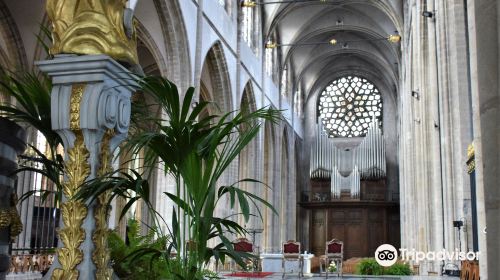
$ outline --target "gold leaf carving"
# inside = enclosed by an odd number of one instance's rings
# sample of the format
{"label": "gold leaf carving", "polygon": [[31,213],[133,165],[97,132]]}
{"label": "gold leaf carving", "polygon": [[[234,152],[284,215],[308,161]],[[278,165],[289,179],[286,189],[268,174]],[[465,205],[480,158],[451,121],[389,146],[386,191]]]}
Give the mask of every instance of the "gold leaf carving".
{"label": "gold leaf carving", "polygon": [[[93,261],[96,266],[96,279],[101,280],[111,280],[113,271],[110,267],[110,252],[107,245],[107,241],[109,232],[108,227],[108,220],[110,211],[110,207],[108,206],[108,202],[110,195],[108,191],[98,197],[94,211],[94,215],[96,227],[92,237],[95,247],[92,257]],[[111,162],[112,156],[109,147],[109,143],[114,134],[112,130],[108,130],[104,135],[101,147],[101,153],[100,157],[101,161],[101,166],[99,170],[99,176],[104,176],[107,172],[111,171]]]}
{"label": "gold leaf carving", "polygon": [[475,151],[474,146],[473,144],[469,144],[467,151],[467,156],[468,160],[472,159],[475,155]]}
{"label": "gold leaf carving", "polygon": [[82,132],[78,130],[75,131],[76,139],[73,148],[69,149],[68,154],[68,159],[65,164],[66,174],[66,180],[63,186],[63,192],[68,200],[61,205],[61,211],[64,227],[58,231],[59,237],[65,247],[57,249],[58,259],[62,268],[54,270],[52,278],[57,280],[78,279],[79,273],[76,267],[83,259],[83,252],[79,248],[85,237],[85,232],[82,225],[88,211],[87,206],[82,202],[74,199],[74,196],[82,184],[83,184],[90,173],[90,168],[87,160],[90,154],[85,147]]}
{"label": "gold leaf carving", "polygon": [[70,127],[72,130],[76,130],[80,129],[80,108],[81,102],[85,88],[85,84],[76,84],[72,86],[72,88],[70,102]]}
{"label": "gold leaf carving", "polygon": [[78,270],[66,271],[59,269],[54,270],[54,271],[51,279],[72,280],[78,280],[79,273]]}
{"label": "gold leaf carving", "polygon": [[475,151],[473,143],[472,143],[468,146],[467,155],[467,170],[468,174],[472,174],[475,170],[476,167],[475,162]]}
{"label": "gold leaf carving", "polygon": [[14,242],[15,237],[19,235],[22,232],[23,226],[16,207],[17,203],[17,196],[15,192],[11,193],[10,207],[7,209],[0,209],[0,228],[9,228],[10,236],[12,242]]}
{"label": "gold leaf carving", "polygon": [[94,54],[106,54],[117,60],[133,64],[138,64],[136,36],[134,31],[133,39],[129,39],[126,34],[123,23],[124,13],[126,0],[47,0],[46,7],[47,13],[52,23],[53,46],[50,50],[50,54],[62,54],[60,53],[89,55]]}

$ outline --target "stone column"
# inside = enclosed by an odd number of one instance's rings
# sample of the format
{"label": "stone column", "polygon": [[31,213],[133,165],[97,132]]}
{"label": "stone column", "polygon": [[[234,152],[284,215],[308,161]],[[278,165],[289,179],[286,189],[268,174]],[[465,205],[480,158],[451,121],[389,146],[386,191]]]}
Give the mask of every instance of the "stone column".
{"label": "stone column", "polygon": [[52,78],[53,87],[51,95],[51,108],[52,128],[60,135],[64,143],[66,159],[65,182],[63,189],[63,202],[61,206],[62,224],[58,232],[60,241],[57,253],[57,260],[50,272],[52,279],[111,279],[112,272],[109,262],[109,253],[107,247],[107,219],[109,215],[109,207],[106,203],[107,195],[100,197],[91,207],[73,198],[84,182],[102,174],[111,168],[111,155],[113,150],[126,138],[130,119],[131,104],[129,99],[134,88],[133,77],[128,70],[106,55],[60,55],[51,60],[37,62],[38,68]]}
{"label": "stone column", "polygon": [[21,127],[13,122],[1,117],[0,118],[0,145],[0,279],[4,279],[9,270],[10,266],[9,246],[15,237],[21,233],[22,229],[22,224],[16,208],[17,202],[17,196],[14,187],[15,178],[12,174],[17,168],[17,155],[23,153],[26,148],[26,131]]}
{"label": "stone column", "polygon": [[500,256],[500,242],[499,238],[500,232],[500,190],[498,186],[500,179],[500,83],[500,49],[499,45],[500,33],[500,3],[496,0],[482,0],[472,1],[467,1],[470,57],[471,85],[474,141],[476,168],[476,187],[479,242],[479,249],[481,253],[479,259],[481,279],[497,279],[500,274],[500,267],[498,263]]}

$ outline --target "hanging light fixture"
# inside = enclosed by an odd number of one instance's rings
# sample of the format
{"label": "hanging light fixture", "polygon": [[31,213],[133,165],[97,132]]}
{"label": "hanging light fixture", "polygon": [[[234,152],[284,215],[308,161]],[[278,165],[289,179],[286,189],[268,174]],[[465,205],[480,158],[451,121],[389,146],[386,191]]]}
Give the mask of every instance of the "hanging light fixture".
{"label": "hanging light fixture", "polygon": [[290,0],[274,1],[264,2],[250,1],[244,0],[242,1],[241,2],[241,7],[255,7],[258,5],[278,4],[291,3],[299,3],[312,2],[310,3],[317,2],[327,2],[327,0]]}
{"label": "hanging light fixture", "polygon": [[267,49],[271,49],[284,46],[301,46],[320,45],[335,45],[337,44],[337,40],[333,38],[327,42],[309,42],[290,44],[278,44],[269,40],[265,45],[266,50]]}
{"label": "hanging light fixture", "polygon": [[273,42],[269,40],[265,45],[266,50],[267,49],[271,49],[284,46],[300,46],[323,45],[337,45],[338,43],[342,43],[342,46],[348,46],[350,42],[351,43],[355,42],[374,41],[381,41],[386,40],[392,43],[399,43],[401,40],[401,36],[397,34],[392,34],[390,35],[382,38],[370,39],[350,40],[342,41],[338,41],[337,39],[333,38],[327,42],[309,42],[290,44],[280,44]]}

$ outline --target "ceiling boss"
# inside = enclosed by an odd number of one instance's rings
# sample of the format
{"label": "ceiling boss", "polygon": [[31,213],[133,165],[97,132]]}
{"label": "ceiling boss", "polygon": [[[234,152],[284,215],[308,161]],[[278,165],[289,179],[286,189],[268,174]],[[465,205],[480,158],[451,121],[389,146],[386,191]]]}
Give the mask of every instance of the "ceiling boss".
{"label": "ceiling boss", "polygon": [[47,0],[46,9],[49,17],[52,23],[52,33],[53,45],[50,50],[50,54],[76,54],[87,55],[106,54],[118,61],[134,65],[138,64],[137,46],[135,29],[133,23],[133,12],[139,0]]}

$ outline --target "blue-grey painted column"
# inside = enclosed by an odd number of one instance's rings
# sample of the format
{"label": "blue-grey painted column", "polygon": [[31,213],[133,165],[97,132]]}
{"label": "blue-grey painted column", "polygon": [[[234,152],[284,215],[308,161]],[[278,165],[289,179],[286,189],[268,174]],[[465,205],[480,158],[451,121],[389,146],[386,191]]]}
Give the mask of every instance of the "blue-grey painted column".
{"label": "blue-grey painted column", "polygon": [[[79,273],[79,279],[111,279],[107,277],[95,277],[99,270],[92,255],[100,246],[93,243],[93,236],[98,218],[94,216],[95,205],[91,205],[85,210],[76,203],[72,206],[65,208],[64,203],[73,202],[72,198],[67,196],[69,192],[67,185],[78,185],[97,176],[101,167],[102,157],[101,152],[107,150],[111,153],[127,136],[130,119],[131,107],[130,95],[134,88],[134,78],[128,70],[111,58],[105,55],[60,55],[51,60],[37,62],[37,66],[52,79],[51,107],[52,129],[61,136],[65,149],[67,170],[65,179],[67,183],[64,191],[62,210],[62,222],[60,226],[59,235],[60,244],[57,259],[49,272],[47,276],[57,275],[56,279],[65,279],[74,273]],[[71,265],[67,265],[69,259],[66,255],[76,254],[83,259],[79,262],[72,260]],[[63,239],[64,230],[69,228],[74,233],[68,234]],[[78,238],[83,228],[84,240]],[[102,269],[110,271],[110,263]],[[75,242],[79,247],[67,245]],[[71,242],[62,242],[71,237]],[[65,216],[65,210],[71,214]],[[72,170],[71,165],[78,167]]]}

